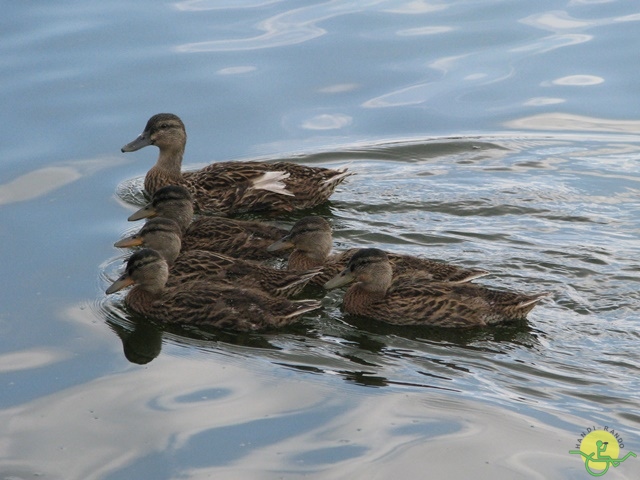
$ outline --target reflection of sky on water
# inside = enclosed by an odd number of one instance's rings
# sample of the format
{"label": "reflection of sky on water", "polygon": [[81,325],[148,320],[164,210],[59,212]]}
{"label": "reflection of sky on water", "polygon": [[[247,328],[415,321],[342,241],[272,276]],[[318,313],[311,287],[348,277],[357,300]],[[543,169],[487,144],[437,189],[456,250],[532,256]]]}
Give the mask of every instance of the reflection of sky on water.
{"label": "reflection of sky on water", "polygon": [[[171,4],[96,2],[82,8],[63,1],[34,8],[7,1],[3,43],[4,134],[0,194],[5,277],[0,325],[1,341],[0,470],[6,478],[266,478],[300,476],[319,478],[425,477],[564,478],[584,474],[581,462],[567,453],[586,424],[615,424],[633,451],[638,444],[638,180],[637,66],[633,61],[638,15],[632,2],[573,0],[559,7],[552,2],[319,1],[313,4],[268,0],[177,0]],[[348,317],[339,310],[341,291],[326,295],[324,312],[293,331],[242,338],[215,334],[197,342],[186,332],[161,330],[147,323],[132,329],[117,297],[109,299],[110,315],[103,315],[105,282],[121,270],[124,253],[112,249],[114,240],[138,227],[125,218],[142,201],[141,178],[158,153],[151,148],[133,157],[119,154],[118,147],[135,136],[150,114],[173,110],[186,120],[189,138],[185,167],[234,158],[292,159],[327,166],[348,164],[357,174],[319,212],[334,222],[337,248],[367,244],[487,268],[498,274],[483,280],[492,285],[553,291],[554,297],[534,311],[526,328],[487,331],[474,335],[409,332]],[[632,476],[633,462],[608,475]]]}
{"label": "reflection of sky on water", "polygon": [[344,2],[339,0],[316,5],[293,9],[286,12],[277,14],[258,23],[254,28],[265,33],[254,36],[237,39],[226,39],[195,42],[183,44],[176,47],[176,51],[192,53],[199,52],[222,52],[248,50],[256,50],[294,45],[309,41],[326,34],[326,30],[317,25],[322,22],[338,16],[342,16],[360,12],[368,6],[379,3],[375,1],[355,2]]}
{"label": "reflection of sky on water", "polygon": [[70,355],[68,352],[55,348],[41,347],[43,348],[34,348],[26,350],[14,352],[10,352],[0,355],[0,374],[43,367],[65,360],[69,359]]}
{"label": "reflection of sky on water", "polygon": [[221,10],[232,8],[237,9],[254,8],[263,7],[268,5],[282,2],[282,0],[235,0],[231,6],[225,2],[221,2],[218,0],[183,0],[175,3],[174,6],[177,10],[184,11],[198,11]]}
{"label": "reflection of sky on water", "polygon": [[[587,29],[624,22],[637,22],[640,18],[636,15],[588,20],[572,18],[565,12],[552,11],[528,16],[518,21],[522,24],[546,31],[550,30],[557,33],[543,37],[526,37],[521,41],[507,42],[488,51],[482,43],[475,49],[470,49],[459,55],[432,60],[435,49],[425,46],[427,54],[431,60],[424,66],[439,73],[440,78],[430,76],[423,81],[401,86],[393,90],[366,100],[361,105],[366,108],[397,107],[423,104],[428,105],[439,100],[453,90],[458,90],[458,95],[466,89],[476,90],[476,96],[480,97],[485,86],[496,82],[515,81],[520,72],[514,67],[532,55],[552,54],[557,49],[579,46],[594,39],[594,35],[582,33]],[[542,80],[536,85],[526,86],[526,81],[513,90],[522,90],[522,95],[551,85],[568,86],[594,86],[606,81],[599,75],[593,75],[587,70],[594,67],[585,62],[586,71],[581,71],[559,78]],[[399,36],[440,34],[455,44],[457,37],[464,35],[457,32],[461,27],[451,26],[421,27],[399,31]],[[566,99],[539,94],[530,98],[521,99],[522,105],[533,107],[540,107],[566,102]],[[451,98],[450,103],[454,106],[461,99]],[[498,104],[494,103],[491,108],[497,108]]]}
{"label": "reflection of sky on water", "polygon": [[607,132],[637,134],[640,130],[640,120],[627,120],[605,119],[562,113],[552,113],[548,114],[540,114],[513,120],[506,122],[504,126],[513,129],[542,130],[573,131],[592,132]]}
{"label": "reflection of sky on water", "polygon": [[41,197],[80,179],[108,167],[112,167],[122,163],[122,158],[106,157],[104,158],[61,162],[57,165],[51,165],[31,171],[0,185],[0,205],[31,200]]}
{"label": "reflection of sky on water", "polygon": [[640,21],[640,14],[634,14],[617,17],[604,17],[600,16],[590,19],[573,17],[565,11],[548,11],[550,12],[537,13],[520,20],[521,23],[544,30],[548,30],[557,32],[569,30],[584,30],[590,28],[599,27],[627,22],[636,22]]}
{"label": "reflection of sky on water", "polygon": [[[250,370],[218,356],[175,357],[163,355],[147,367],[126,369],[0,412],[0,433],[3,449],[2,471],[37,472],[47,478],[143,478],[158,470],[159,478],[205,478],[208,474],[218,478],[267,478],[274,473],[295,472],[328,477],[368,478],[398,474],[412,478],[425,468],[425,458],[439,458],[432,468],[452,475],[465,471],[458,460],[463,454],[466,465],[492,463],[493,478],[512,478],[513,472],[557,472],[566,459],[564,445],[571,445],[571,437],[531,419],[477,404],[440,397],[431,392],[395,391],[365,397],[354,394],[350,387],[320,380],[306,382],[302,389],[298,377],[273,376],[269,370],[254,364]],[[498,448],[488,445],[485,438],[495,438],[497,432],[510,438]]]}
{"label": "reflection of sky on water", "polygon": [[324,130],[339,129],[349,125],[352,123],[352,118],[347,115],[341,114],[321,114],[307,120],[302,123],[302,128],[313,130]]}

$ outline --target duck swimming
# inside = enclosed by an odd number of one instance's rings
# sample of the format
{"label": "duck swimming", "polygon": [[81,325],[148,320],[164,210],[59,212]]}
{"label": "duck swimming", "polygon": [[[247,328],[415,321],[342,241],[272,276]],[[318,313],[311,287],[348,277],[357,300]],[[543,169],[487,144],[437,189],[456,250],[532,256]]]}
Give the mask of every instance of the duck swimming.
{"label": "duck swimming", "polygon": [[[358,249],[350,249],[330,256],[333,241],[331,227],[324,218],[316,216],[303,217],[294,225],[289,233],[278,241],[268,247],[269,251],[274,252],[282,249],[293,248],[288,261],[288,269],[295,270],[302,270],[322,266],[323,272],[312,279],[312,283],[322,285],[339,272],[345,268],[352,256]],[[404,275],[410,272],[415,278],[419,278],[425,281],[444,281],[458,283],[463,283],[488,275],[487,271],[479,269],[469,269],[437,261],[407,255],[386,253],[393,266],[394,277]]]}
{"label": "duck swimming", "polygon": [[156,145],[160,151],[156,164],[146,174],[144,188],[150,196],[163,186],[174,184],[186,186],[192,194],[195,206],[200,211],[221,214],[226,214],[251,211],[274,211],[283,212],[313,207],[326,201],[341,182],[352,173],[344,169],[333,169],[306,166],[285,162],[270,163],[253,161],[222,162],[211,164],[199,170],[182,172],[181,168],[187,137],[184,124],[178,116],[170,113],[159,113],[149,119],[143,132],[133,141],[122,147],[121,152],[133,152],[150,145]]}
{"label": "duck swimming", "polygon": [[422,282],[413,280],[410,275],[392,279],[392,268],[387,255],[384,251],[373,248],[359,250],[353,255],[345,269],[324,285],[326,289],[332,289],[354,282],[346,291],[343,301],[343,309],[350,313],[397,325],[422,325],[442,327],[470,327],[485,326],[525,319],[528,313],[546,294],[527,295],[510,292],[494,290],[475,284],[456,284],[441,282]]}
{"label": "duck swimming", "polygon": [[154,194],[150,203],[131,215],[127,220],[132,221],[148,218],[160,217],[172,219],[179,224],[183,232],[181,241],[183,251],[194,250],[206,250],[248,260],[264,260],[276,258],[285,258],[289,254],[289,250],[281,250],[274,252],[267,251],[267,247],[286,234],[287,230],[261,222],[253,221],[245,221],[221,217],[202,215],[194,219],[194,213],[192,197],[188,189],[182,186],[170,185],[161,188]]}
{"label": "duck swimming", "polygon": [[171,287],[178,285],[188,280],[209,280],[259,289],[275,296],[291,296],[299,293],[314,276],[320,273],[320,268],[312,269],[303,272],[280,270],[252,261],[234,258],[210,251],[192,250],[180,253],[181,247],[181,229],[174,220],[158,217],[150,220],[135,234],[118,241],[113,245],[120,248],[142,246],[156,250],[165,260],[170,267],[167,285]]}
{"label": "duck swimming", "polygon": [[311,300],[293,301],[283,298],[277,298],[255,289],[226,285],[209,281],[189,281],[170,287],[166,285],[169,274],[169,268],[167,263],[158,252],[150,249],[141,249],[133,254],[128,260],[125,272],[106,290],[106,294],[112,294],[130,285],[134,286],[127,294],[125,302],[135,312],[161,322],[232,329],[242,331],[251,331],[270,328],[278,328],[294,322],[304,313],[320,308],[320,302]]}

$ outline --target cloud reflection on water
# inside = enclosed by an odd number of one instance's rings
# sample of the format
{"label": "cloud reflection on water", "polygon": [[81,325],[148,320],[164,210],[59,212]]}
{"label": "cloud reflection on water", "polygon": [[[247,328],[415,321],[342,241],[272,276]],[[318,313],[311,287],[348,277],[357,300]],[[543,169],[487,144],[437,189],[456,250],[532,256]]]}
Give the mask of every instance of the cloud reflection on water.
{"label": "cloud reflection on water", "polygon": [[107,157],[109,158],[89,159],[63,162],[31,171],[0,185],[0,205],[32,200],[43,196],[104,168],[113,166],[123,162],[122,158]]}
{"label": "cloud reflection on water", "polygon": [[250,50],[279,47],[303,43],[326,34],[326,30],[317,25],[321,22],[339,16],[360,12],[367,6],[379,3],[375,1],[355,2],[334,1],[290,10],[268,18],[258,23],[255,28],[265,33],[251,37],[236,39],[225,38],[225,39],[186,43],[175,47],[175,51],[192,53],[197,52],[218,52]]}
{"label": "cloud reflection on water", "polygon": [[640,121],[636,120],[622,120],[598,118],[558,112],[559,113],[548,113],[529,116],[509,121],[504,124],[504,128],[518,129],[556,131],[573,131],[606,132],[624,133],[637,134],[640,130]]}
{"label": "cloud reflection on water", "polygon": [[189,11],[193,12],[217,10],[226,10],[232,8],[238,9],[253,8],[258,8],[277,3],[281,3],[283,0],[235,0],[232,6],[225,2],[221,2],[216,0],[184,0],[175,3],[174,6],[178,11]]}
{"label": "cloud reflection on water", "polygon": [[0,374],[43,367],[66,360],[71,357],[70,353],[54,348],[41,347],[7,353],[0,355]]}
{"label": "cloud reflection on water", "polygon": [[541,29],[553,31],[581,30],[589,28],[598,27],[619,23],[640,21],[640,14],[635,14],[618,17],[612,17],[578,18],[570,16],[566,11],[548,11],[529,16],[520,20],[524,24],[532,26]]}
{"label": "cloud reflection on water", "polygon": [[[108,375],[0,412],[0,434],[4,459],[0,463],[2,470],[32,471],[53,479],[72,478],[97,479],[116,474],[144,474],[147,456],[161,457],[172,469],[171,478],[264,478],[286,472],[328,478],[366,478],[399,475],[417,478],[426,467],[432,474],[451,476],[467,474],[471,465],[485,466],[495,478],[513,478],[514,473],[545,472],[551,476],[566,459],[562,445],[571,443],[569,435],[525,417],[495,408],[421,392],[396,390],[379,395],[360,396],[347,387],[337,389],[331,382],[306,382],[302,389],[298,377],[275,377],[258,364],[240,365],[212,355],[187,358],[161,356],[151,365]],[[199,465],[192,464],[189,451],[209,450],[209,455],[199,455]],[[437,462],[425,466],[426,458],[438,458]]]}

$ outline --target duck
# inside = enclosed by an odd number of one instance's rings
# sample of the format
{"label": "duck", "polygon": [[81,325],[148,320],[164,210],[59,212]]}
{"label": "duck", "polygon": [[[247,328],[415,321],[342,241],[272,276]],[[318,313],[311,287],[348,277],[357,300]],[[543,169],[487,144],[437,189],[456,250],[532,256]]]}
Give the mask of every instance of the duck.
{"label": "duck", "polygon": [[[293,249],[289,256],[287,268],[293,270],[303,270],[319,267],[324,267],[322,273],[314,277],[311,282],[318,285],[323,285],[331,278],[344,269],[353,255],[359,249],[355,248],[331,255],[332,243],[332,229],[327,220],[319,216],[308,216],[299,220],[294,224],[289,233],[267,248],[268,252],[275,252],[284,249]],[[455,283],[465,283],[490,274],[486,270],[465,268],[442,262],[408,255],[386,252],[392,264],[394,276],[401,276],[410,272],[414,278],[419,278],[425,281],[445,281]]]}
{"label": "duck", "polygon": [[189,250],[181,253],[181,230],[176,221],[166,218],[158,217],[150,220],[139,231],[116,242],[114,246],[120,248],[128,248],[141,246],[155,250],[163,257],[169,266],[168,286],[176,286],[185,281],[198,280],[211,280],[232,285],[237,284],[262,290],[274,296],[284,296],[289,297],[300,293],[309,281],[321,272],[320,268],[297,271],[281,270],[253,261],[235,258],[211,251]]}
{"label": "duck", "polygon": [[274,297],[255,289],[238,286],[232,286],[211,281],[189,281],[168,287],[169,267],[165,259],[155,250],[144,248],[133,253],[128,260],[123,274],[107,288],[106,293],[112,294],[132,285],[125,298],[125,303],[130,309],[139,314],[163,323],[222,328],[240,331],[253,331],[281,327],[296,322],[302,314],[321,308],[320,302],[315,300],[302,300],[294,301],[284,298]]}
{"label": "duck", "polygon": [[178,223],[182,231],[181,245],[182,251],[197,250],[213,251],[233,257],[259,261],[281,258],[286,258],[291,250],[268,251],[267,247],[288,233],[287,229],[281,228],[262,222],[236,219],[206,215],[201,215],[195,218],[192,196],[190,192],[186,187],[178,185],[168,185],[157,190],[149,203],[128,217],[129,221],[161,217],[171,219]]}
{"label": "duck", "polygon": [[494,290],[480,285],[469,283],[459,284],[443,282],[426,282],[416,281],[408,275],[394,280],[391,263],[388,256],[384,251],[374,248],[367,248],[356,251],[348,262],[347,267],[324,285],[326,289],[337,288],[355,282],[347,289],[343,299],[343,307],[346,312],[397,325],[421,325],[439,327],[480,327],[524,320],[528,314],[541,299],[547,297],[548,293],[529,295],[507,291]]}
{"label": "duck", "polygon": [[343,180],[354,173],[345,168],[335,169],[306,166],[288,162],[231,161],[214,163],[195,171],[181,171],[187,137],[185,125],[177,115],[170,113],[158,113],[149,119],[142,133],[135,139],[121,148],[123,153],[136,151],[152,144],[160,149],[156,164],[146,173],[143,187],[150,196],[162,187],[171,184],[183,185],[191,191],[197,211],[223,215],[246,212],[264,211],[285,212],[314,207],[326,201]]}

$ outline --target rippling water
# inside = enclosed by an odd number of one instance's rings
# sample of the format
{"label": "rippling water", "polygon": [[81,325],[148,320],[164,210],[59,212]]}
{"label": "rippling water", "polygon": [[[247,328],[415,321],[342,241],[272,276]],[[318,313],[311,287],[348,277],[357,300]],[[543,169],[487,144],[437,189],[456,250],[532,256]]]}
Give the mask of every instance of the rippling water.
{"label": "rippling water", "polygon": [[[160,3],[88,2],[30,6],[16,2],[3,7],[0,86],[4,109],[0,196],[5,279],[0,314],[0,478],[375,478],[403,477],[589,478],[582,461],[569,453],[586,428],[614,427],[624,440],[624,450],[640,454],[639,339],[640,281],[639,122],[633,99],[638,98],[634,47],[640,15],[629,2],[574,1],[507,4],[495,1],[438,3],[393,1],[292,3],[281,1],[212,2],[204,0]],[[125,219],[142,200],[140,180],[157,155],[151,149],[120,156],[119,148],[138,134],[151,113],[174,111],[185,120],[189,136],[185,165],[193,167],[218,159],[286,160],[333,167],[348,164],[357,174],[315,212],[333,224],[336,249],[367,245],[488,269],[493,274],[478,282],[496,287],[552,294],[531,312],[526,324],[460,332],[386,325],[346,315],[340,310],[341,292],[310,291],[325,307],[285,330],[251,335],[158,326],[123,311],[120,298],[101,293],[122,267],[123,254],[111,245],[135,226]],[[606,478],[638,478],[640,460],[632,458],[607,472]],[[301,213],[269,219],[289,227]]]}

